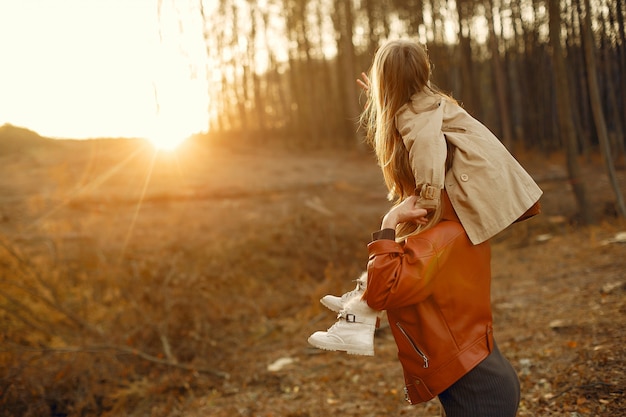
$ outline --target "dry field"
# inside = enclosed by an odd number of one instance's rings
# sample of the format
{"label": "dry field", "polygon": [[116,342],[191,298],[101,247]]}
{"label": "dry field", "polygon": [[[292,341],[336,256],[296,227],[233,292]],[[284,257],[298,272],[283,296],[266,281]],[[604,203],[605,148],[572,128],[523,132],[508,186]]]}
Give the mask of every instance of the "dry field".
{"label": "dry field", "polygon": [[[325,293],[344,293],[365,265],[366,244],[388,205],[379,170],[370,152],[358,151],[293,152],[187,143],[175,153],[157,153],[143,142],[127,140],[58,141],[36,139],[18,141],[0,137],[0,416],[213,416],[217,417],[440,416],[438,401],[411,407],[403,402],[401,373],[392,336],[384,325],[377,332],[375,357],[358,357],[312,349],[305,340],[311,332],[329,327],[335,318],[317,302]],[[620,240],[626,223],[610,213],[611,192],[602,165],[596,160],[585,163],[586,180],[598,223],[589,227],[578,226],[561,156],[517,155],[545,191],[542,216],[511,227],[493,240],[493,302],[497,343],[518,371],[523,388],[519,416],[626,416],[626,242]],[[626,184],[626,172],[619,170],[621,185]]]}

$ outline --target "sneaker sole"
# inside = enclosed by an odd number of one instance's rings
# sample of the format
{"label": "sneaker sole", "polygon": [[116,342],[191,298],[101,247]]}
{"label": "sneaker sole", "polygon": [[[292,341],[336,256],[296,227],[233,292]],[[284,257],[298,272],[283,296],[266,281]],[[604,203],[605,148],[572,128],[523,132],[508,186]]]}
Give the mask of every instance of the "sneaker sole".
{"label": "sneaker sole", "polygon": [[310,338],[309,337],[308,341],[311,345],[319,349],[330,351],[345,351],[347,354],[365,356],[374,356],[374,349],[363,348],[363,346],[347,346],[344,344],[339,345],[331,344],[320,344]]}

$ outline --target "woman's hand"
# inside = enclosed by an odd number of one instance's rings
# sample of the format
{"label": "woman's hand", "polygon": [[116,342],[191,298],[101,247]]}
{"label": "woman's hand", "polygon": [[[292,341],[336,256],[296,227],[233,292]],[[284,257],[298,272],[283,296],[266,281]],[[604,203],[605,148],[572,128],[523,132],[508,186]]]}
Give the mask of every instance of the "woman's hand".
{"label": "woman's hand", "polygon": [[361,74],[361,78],[356,80],[357,83],[366,93],[369,92],[370,85],[370,81],[366,73],[362,72]]}
{"label": "woman's hand", "polygon": [[418,196],[412,196],[407,198],[399,204],[391,208],[383,218],[382,222],[381,229],[395,229],[398,224],[412,221],[420,225],[424,225],[429,221],[426,217],[427,213],[427,209],[421,208],[418,204]]}

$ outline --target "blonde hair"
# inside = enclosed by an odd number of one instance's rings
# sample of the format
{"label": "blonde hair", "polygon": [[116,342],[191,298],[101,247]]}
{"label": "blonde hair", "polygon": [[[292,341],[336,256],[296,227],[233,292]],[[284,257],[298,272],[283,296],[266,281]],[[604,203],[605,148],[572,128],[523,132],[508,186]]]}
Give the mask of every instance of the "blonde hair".
{"label": "blonde hair", "polygon": [[[426,90],[450,99],[431,84],[431,64],[426,49],[416,42],[405,40],[393,40],[385,43],[377,50],[369,73],[370,85],[368,91],[368,100],[360,119],[361,124],[366,130],[366,139],[375,151],[389,194],[389,199],[397,204],[415,193],[416,185],[409,158],[409,154],[396,127],[395,117],[400,108],[411,101],[412,95]],[[429,214],[430,220],[426,226],[420,228],[413,224],[400,224],[397,231],[398,236],[406,236],[426,229],[437,223],[441,216],[441,203],[436,211]]]}

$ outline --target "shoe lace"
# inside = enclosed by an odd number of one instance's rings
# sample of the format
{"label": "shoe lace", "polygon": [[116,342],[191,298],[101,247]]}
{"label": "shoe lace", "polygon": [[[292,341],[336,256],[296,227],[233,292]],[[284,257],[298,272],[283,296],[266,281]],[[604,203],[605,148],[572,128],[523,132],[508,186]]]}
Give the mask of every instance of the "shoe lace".
{"label": "shoe lace", "polygon": [[342,295],[342,300],[345,300],[359,293],[363,292],[363,282],[358,279],[354,280],[352,280],[357,282],[357,286],[352,290]]}
{"label": "shoe lace", "polygon": [[341,321],[338,317],[338,319],[332,326],[327,329],[327,333],[332,333],[334,329],[334,328],[338,326],[339,322],[341,322]]}

